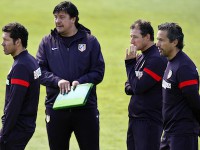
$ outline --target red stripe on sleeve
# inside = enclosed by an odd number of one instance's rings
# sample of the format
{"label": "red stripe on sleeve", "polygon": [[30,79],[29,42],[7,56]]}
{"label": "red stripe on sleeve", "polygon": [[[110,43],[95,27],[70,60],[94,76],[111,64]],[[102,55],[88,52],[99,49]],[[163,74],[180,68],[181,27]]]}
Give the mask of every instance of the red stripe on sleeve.
{"label": "red stripe on sleeve", "polygon": [[18,79],[11,79],[11,84],[15,84],[27,87],[29,87],[30,84],[28,84],[30,83],[24,80]]}
{"label": "red stripe on sleeve", "polygon": [[144,71],[148,74],[154,79],[157,81],[159,81],[163,78],[161,77],[152,71],[146,68],[144,68]]}
{"label": "red stripe on sleeve", "polygon": [[190,80],[179,83],[178,87],[180,88],[184,88],[182,87],[193,85],[198,84],[198,80],[196,79],[194,80]]}

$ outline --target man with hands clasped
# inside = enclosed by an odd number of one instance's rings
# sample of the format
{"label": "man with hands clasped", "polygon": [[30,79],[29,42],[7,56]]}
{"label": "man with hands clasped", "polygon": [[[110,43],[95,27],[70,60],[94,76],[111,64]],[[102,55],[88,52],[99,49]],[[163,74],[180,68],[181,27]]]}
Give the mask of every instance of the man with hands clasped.
{"label": "man with hands clasped", "polygon": [[[127,95],[131,95],[128,111],[129,111],[129,125],[127,135],[127,150],[159,150],[160,143],[160,139],[162,132],[162,90],[161,83],[165,68],[166,68],[167,61],[164,57],[160,56],[159,52],[157,48],[154,43],[154,31],[149,21],[138,20],[133,24],[131,25],[130,30],[131,44],[130,49],[126,49],[126,54],[125,63],[128,81],[125,84],[125,91]],[[136,54],[140,49],[141,55]]]}
{"label": "man with hands clasped", "polygon": [[[62,1],[53,10],[54,19],[56,27],[51,33],[43,38],[38,49],[37,58],[42,71],[41,82],[46,88],[46,93],[47,95],[45,100],[46,110],[46,125],[48,136],[50,150],[69,150],[69,143],[72,132],[75,134],[78,144],[81,150],[99,150],[99,113],[97,107],[97,100],[96,87],[103,79],[105,66],[100,45],[97,39],[92,35],[90,30],[78,23],[79,19],[79,13],[77,7],[72,3],[68,1]],[[82,84],[85,83],[93,83],[94,85],[89,95],[85,106],[70,108],[59,110],[53,110],[53,105],[57,96],[59,93],[63,94],[68,93],[71,89],[74,89],[78,84]]]}
{"label": "man with hands clasped", "polygon": [[74,90],[78,84],[81,84],[77,81],[73,81],[72,84],[72,88],[71,87],[70,82],[66,80],[62,79],[58,82],[59,90],[60,88],[60,93],[63,94],[70,92],[70,90],[73,89]]}

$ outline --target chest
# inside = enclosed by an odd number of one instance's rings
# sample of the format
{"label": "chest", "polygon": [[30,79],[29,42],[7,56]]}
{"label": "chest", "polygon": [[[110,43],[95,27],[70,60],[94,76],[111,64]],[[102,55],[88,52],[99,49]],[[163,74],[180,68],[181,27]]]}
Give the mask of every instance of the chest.
{"label": "chest", "polygon": [[162,83],[163,93],[164,96],[178,96],[182,95],[181,93],[181,89],[179,87],[179,82],[177,78],[177,71],[176,67],[175,67],[168,65],[166,69],[164,74]]}

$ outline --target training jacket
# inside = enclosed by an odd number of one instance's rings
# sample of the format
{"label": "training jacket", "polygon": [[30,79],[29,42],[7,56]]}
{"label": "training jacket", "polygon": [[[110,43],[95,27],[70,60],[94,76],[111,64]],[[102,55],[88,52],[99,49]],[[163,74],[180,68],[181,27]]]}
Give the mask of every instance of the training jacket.
{"label": "training jacket", "polygon": [[39,78],[41,74],[41,71],[37,62],[34,57],[31,56],[28,52],[29,51],[23,51],[18,55],[14,57],[14,62],[7,77],[6,86],[5,104],[4,109],[4,114],[2,117],[2,123],[3,125],[0,134],[0,141],[6,141],[9,137],[9,133],[12,132],[13,128],[17,129],[18,131],[27,132],[33,132],[35,131],[38,106],[39,97],[40,89],[40,83]]}
{"label": "training jacket", "polygon": [[71,83],[76,79],[80,84],[87,83],[92,83],[95,85],[91,91],[89,96],[85,107],[92,107],[96,108],[97,104],[96,85],[100,83],[103,79],[105,66],[103,57],[101,51],[100,45],[96,38],[92,36],[89,30],[81,25],[79,25],[77,34],[72,38],[74,38],[71,43],[67,43],[64,37],[60,36],[55,28],[49,35],[44,37],[40,43],[38,52],[36,58],[42,71],[41,82],[42,85],[46,86],[46,99],[45,103],[47,107],[52,107],[55,100],[60,91],[58,85],[59,80],[63,79],[67,80]]}
{"label": "training jacket", "polygon": [[164,125],[164,129],[166,133],[177,134],[181,134],[185,133],[189,134],[193,133],[198,134],[199,132],[199,125],[196,119],[200,117],[200,104],[199,91],[198,93],[199,87],[199,77],[196,66],[192,61],[183,51],[179,51],[175,57],[171,60],[168,63],[164,76],[162,85],[163,89],[163,113]]}
{"label": "training jacket", "polygon": [[167,62],[166,58],[162,57],[159,52],[156,46],[154,45],[153,45],[145,51],[141,53],[143,54],[138,58],[137,62],[136,59],[125,60],[126,70],[128,78],[128,80],[126,83],[125,87],[125,91],[128,95],[132,95],[131,98],[129,105],[129,117],[133,118],[146,119],[150,119],[157,122],[157,123],[162,124],[162,87],[161,82]]}

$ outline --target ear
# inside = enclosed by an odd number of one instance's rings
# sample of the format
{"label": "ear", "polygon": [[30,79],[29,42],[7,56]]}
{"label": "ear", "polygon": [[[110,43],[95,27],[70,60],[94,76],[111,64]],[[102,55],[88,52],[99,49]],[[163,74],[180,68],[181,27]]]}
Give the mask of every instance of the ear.
{"label": "ear", "polygon": [[172,42],[174,46],[175,47],[176,47],[178,43],[178,40],[176,39]]}
{"label": "ear", "polygon": [[71,20],[74,24],[76,20],[76,17],[72,17],[74,18],[71,18]]}
{"label": "ear", "polygon": [[145,36],[147,40],[150,40],[150,34],[148,34]]}
{"label": "ear", "polygon": [[15,42],[16,45],[20,45],[21,43],[21,39],[19,37]]}

